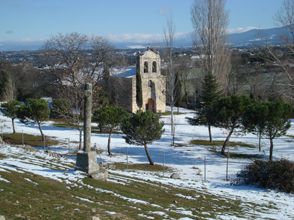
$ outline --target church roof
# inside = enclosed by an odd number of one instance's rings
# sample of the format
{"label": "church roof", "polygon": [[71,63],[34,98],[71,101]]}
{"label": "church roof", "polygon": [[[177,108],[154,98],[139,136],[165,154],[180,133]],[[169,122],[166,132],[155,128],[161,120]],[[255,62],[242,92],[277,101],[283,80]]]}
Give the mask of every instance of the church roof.
{"label": "church roof", "polygon": [[111,76],[122,78],[131,78],[135,76],[136,74],[136,67],[134,66],[130,66],[128,67],[116,68],[112,68],[111,71]]}
{"label": "church roof", "polygon": [[143,52],[139,51],[137,54],[137,55],[141,56],[145,54],[146,52],[151,51],[156,54],[159,54],[159,50],[158,52],[157,50],[153,48],[147,47],[147,49]]}

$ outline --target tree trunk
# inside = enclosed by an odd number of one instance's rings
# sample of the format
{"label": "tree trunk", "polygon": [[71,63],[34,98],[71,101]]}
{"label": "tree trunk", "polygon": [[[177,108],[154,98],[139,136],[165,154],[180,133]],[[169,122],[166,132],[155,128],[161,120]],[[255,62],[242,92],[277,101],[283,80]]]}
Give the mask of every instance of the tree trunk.
{"label": "tree trunk", "polygon": [[229,133],[226,139],[223,144],[221,152],[222,155],[225,155],[225,150],[226,146],[229,141],[230,138],[232,134],[234,129],[232,128]]}
{"label": "tree trunk", "polygon": [[154,163],[151,158],[149,154],[147,149],[147,145],[145,144],[144,143],[144,147],[146,155],[148,159],[150,165],[154,165]]}
{"label": "tree trunk", "polygon": [[38,122],[37,121],[38,127],[42,137],[42,141],[46,140],[45,139],[43,132],[41,128],[41,124],[42,123]]}
{"label": "tree trunk", "polygon": [[[82,149],[82,129],[80,127],[78,127],[78,130],[79,130],[79,150],[81,150]],[[79,125],[78,125],[79,126]]]}
{"label": "tree trunk", "polygon": [[273,151],[273,140],[274,139],[270,138],[270,150],[269,161],[272,161]]}
{"label": "tree trunk", "polygon": [[259,133],[259,152],[261,152],[261,133]]}
{"label": "tree trunk", "polygon": [[15,128],[14,122],[15,118],[12,118],[12,124],[13,134],[15,134],[16,133]]}
{"label": "tree trunk", "polygon": [[174,109],[173,98],[172,96],[171,111],[171,128],[172,142],[172,146],[174,146],[175,142],[175,135],[174,120],[174,111],[173,107]]}
{"label": "tree trunk", "polygon": [[110,150],[110,146],[111,140],[112,129],[110,129],[108,139],[108,143],[107,147],[108,151],[108,155],[111,156],[112,155]]}
{"label": "tree trunk", "polygon": [[212,141],[211,128],[211,127],[212,126],[208,125],[209,138],[210,144]]}

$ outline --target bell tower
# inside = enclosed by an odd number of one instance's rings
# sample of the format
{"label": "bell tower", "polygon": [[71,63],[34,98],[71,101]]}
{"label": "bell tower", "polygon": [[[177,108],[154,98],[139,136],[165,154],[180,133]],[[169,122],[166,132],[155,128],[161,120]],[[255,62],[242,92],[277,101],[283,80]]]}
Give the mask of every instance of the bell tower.
{"label": "bell tower", "polygon": [[160,61],[160,56],[158,52],[152,49],[148,48],[146,49],[148,50],[143,53],[139,53],[137,60],[137,68],[139,69],[141,76],[144,76],[152,74],[160,74],[160,70],[161,66]]}
{"label": "bell tower", "polygon": [[165,94],[166,86],[165,77],[161,75],[161,62],[159,52],[153,49],[148,48],[144,53],[139,53],[137,59],[137,71],[140,73],[142,86],[142,110],[146,110],[156,112],[165,112],[165,103],[166,99]]}

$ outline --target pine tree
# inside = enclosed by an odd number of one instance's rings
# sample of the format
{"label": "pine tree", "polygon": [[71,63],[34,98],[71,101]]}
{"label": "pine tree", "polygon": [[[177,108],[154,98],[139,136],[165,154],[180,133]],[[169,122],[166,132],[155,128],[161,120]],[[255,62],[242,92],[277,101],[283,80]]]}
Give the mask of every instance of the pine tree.
{"label": "pine tree", "polygon": [[29,119],[37,123],[40,133],[42,137],[42,141],[46,140],[45,139],[45,137],[41,127],[42,122],[43,122],[49,119],[50,111],[48,104],[45,100],[41,99],[28,99],[25,105],[26,106],[21,107],[18,113],[18,118],[25,122],[25,121]]}
{"label": "pine tree", "polygon": [[251,132],[257,135],[259,140],[259,151],[261,151],[261,139],[265,128],[266,118],[268,114],[268,110],[266,102],[258,101],[253,101],[246,109],[246,110],[242,119],[242,123],[244,127],[247,132]]}
{"label": "pine tree", "polygon": [[151,158],[148,152],[147,148],[147,144],[149,144],[156,140],[160,139],[162,134],[164,131],[163,126],[164,126],[163,122],[160,122],[159,117],[160,116],[150,111],[144,112],[140,111],[135,114],[134,114],[129,118],[124,120],[124,121],[121,128],[124,134],[126,135],[122,137],[125,139],[126,143],[136,145],[143,145],[145,150],[146,155],[148,159],[150,165],[154,165],[154,163]]}
{"label": "pine tree", "polygon": [[289,104],[281,101],[277,101],[273,102],[267,102],[267,109],[268,107],[267,113],[268,113],[265,118],[265,126],[263,130],[263,135],[269,139],[270,141],[270,148],[269,161],[272,161],[273,151],[274,146],[273,141],[276,137],[279,137],[286,134],[287,131],[291,126],[289,118],[294,115],[293,114],[293,110]]}
{"label": "pine tree", "polygon": [[232,134],[238,129],[242,132],[244,131],[244,128],[242,123],[242,119],[245,113],[247,106],[250,105],[250,101],[251,101],[248,97],[244,96],[228,96],[226,97],[221,98],[217,101],[216,101],[213,107],[214,111],[215,118],[215,126],[218,127],[226,129],[228,132],[228,134],[223,144],[221,152],[224,156],[226,146],[229,141]]}
{"label": "pine tree", "polygon": [[217,81],[214,75],[210,74],[207,74],[204,79],[202,86],[202,93],[200,97],[200,106],[196,111],[196,116],[193,118],[188,118],[188,122],[192,125],[204,125],[208,126],[209,140],[211,143],[212,141],[211,126],[215,125],[215,112],[213,108],[214,104],[220,97],[221,92],[219,90],[218,86]]}
{"label": "pine tree", "polygon": [[111,136],[113,132],[114,129],[120,126],[122,122],[127,116],[127,112],[122,109],[122,108],[114,106],[106,106],[94,112],[93,119],[93,121],[95,121],[100,125],[101,123],[105,129],[106,127],[109,135],[108,138],[108,142],[107,147],[109,156],[111,156],[110,144],[111,142]]}
{"label": "pine tree", "polygon": [[139,70],[136,75],[136,101],[139,108],[141,109],[143,105],[143,100],[141,99],[143,99],[142,95],[143,97],[142,90],[142,84],[141,73],[140,75]]}
{"label": "pine tree", "polygon": [[16,100],[11,100],[13,101],[10,101],[1,105],[2,109],[1,110],[5,116],[10,117],[12,121],[12,125],[13,133],[15,133],[15,128],[14,121],[17,117],[18,116],[18,112],[21,106],[21,104],[20,102]]}
{"label": "pine tree", "polygon": [[287,131],[290,127],[290,123],[289,119],[292,115],[293,110],[289,104],[281,101],[270,101],[258,102],[256,101],[247,107],[246,111],[243,117],[243,125],[247,131],[257,133],[259,137],[259,151],[260,149],[260,141],[261,137],[267,137],[270,141],[270,149],[269,160],[272,161],[273,149],[274,146],[273,141],[276,137],[279,137],[286,134]]}

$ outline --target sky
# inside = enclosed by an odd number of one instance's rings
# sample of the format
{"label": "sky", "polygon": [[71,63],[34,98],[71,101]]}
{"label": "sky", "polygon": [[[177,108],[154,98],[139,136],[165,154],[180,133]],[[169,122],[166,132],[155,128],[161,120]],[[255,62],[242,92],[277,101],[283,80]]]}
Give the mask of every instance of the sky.
{"label": "sky", "polygon": [[[168,17],[172,17],[176,28],[176,32],[181,33],[187,33],[193,31],[192,26],[190,12],[193,0],[0,0],[0,42],[11,41],[43,41],[59,33],[64,33],[77,32],[88,35],[95,35],[104,36],[113,41],[121,41],[126,40],[130,41],[138,39],[150,39],[158,37],[162,35]],[[243,31],[252,28],[267,28],[276,26],[272,18],[282,3],[282,0],[227,0],[226,7],[229,12],[230,22],[228,29],[229,32]]]}

